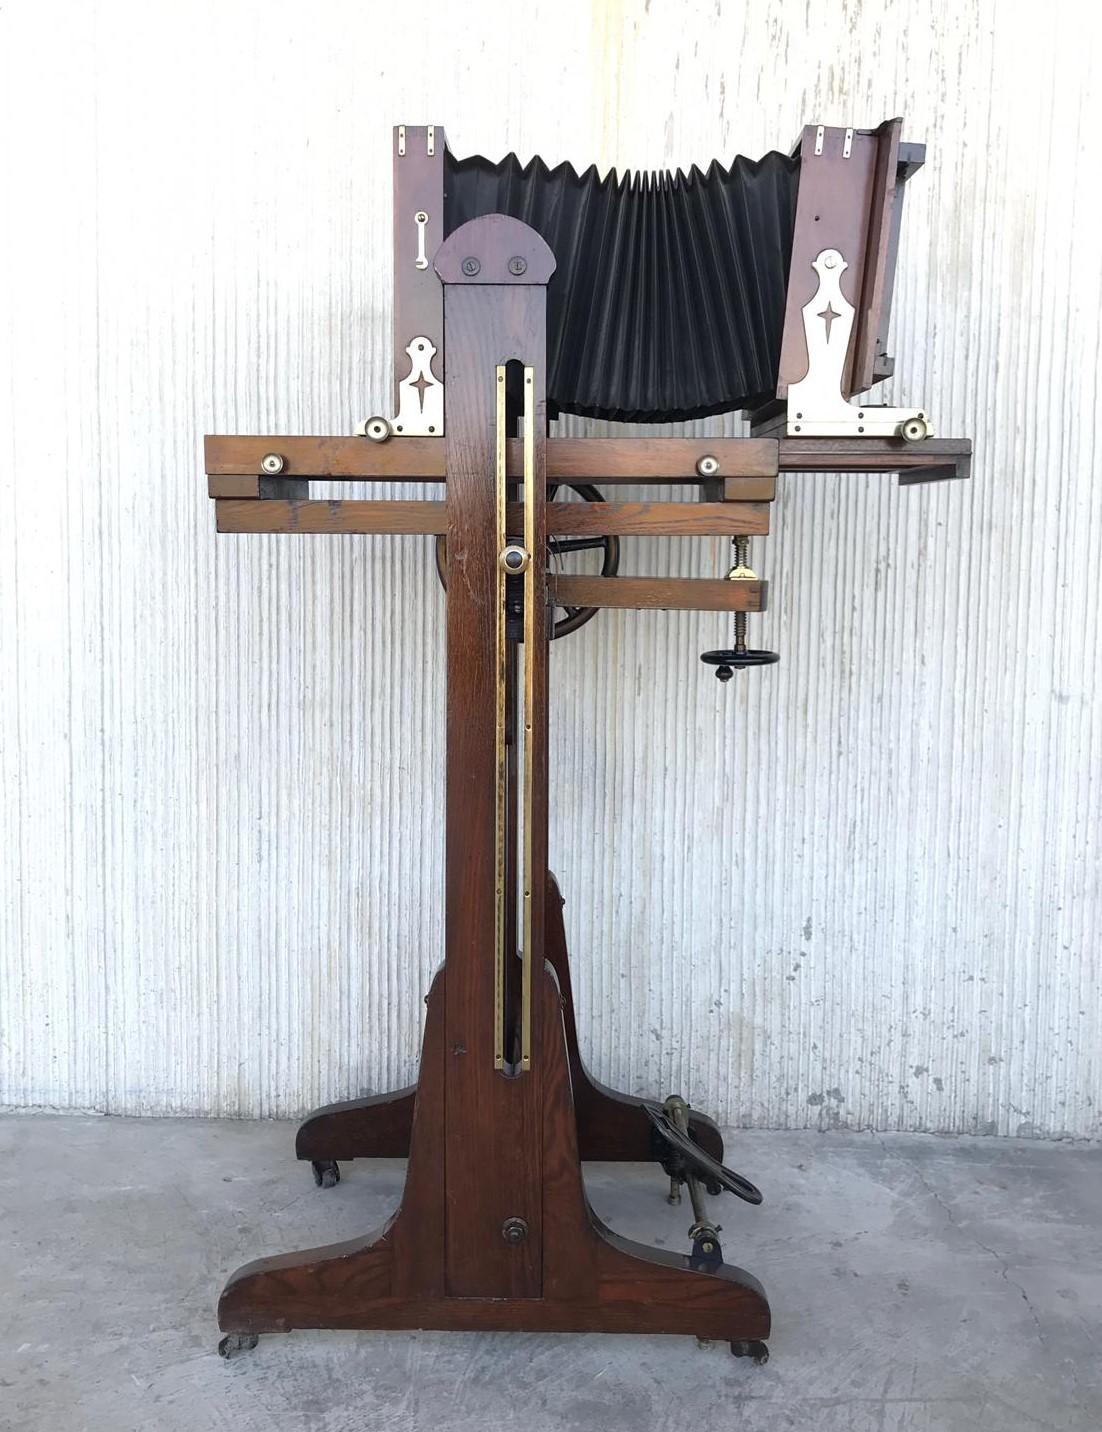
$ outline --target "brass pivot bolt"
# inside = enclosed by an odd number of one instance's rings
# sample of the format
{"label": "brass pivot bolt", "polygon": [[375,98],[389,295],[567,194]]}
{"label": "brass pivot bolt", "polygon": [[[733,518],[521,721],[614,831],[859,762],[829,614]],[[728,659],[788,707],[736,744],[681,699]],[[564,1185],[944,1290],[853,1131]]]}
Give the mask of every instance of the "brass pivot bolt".
{"label": "brass pivot bolt", "polygon": [[481,266],[480,262],[475,256],[470,256],[463,259],[461,266],[462,271],[465,276],[471,277],[475,276],[480,272]]}
{"label": "brass pivot bolt", "polygon": [[284,460],[281,455],[274,453],[269,453],[264,456],[261,462],[262,471],[266,474],[271,475],[279,474],[284,469]]}
{"label": "brass pivot bolt", "polygon": [[502,1236],[508,1244],[516,1246],[525,1242],[529,1232],[528,1225],[524,1219],[517,1217],[510,1217],[502,1225]]}
{"label": "brass pivot bolt", "polygon": [[712,455],[704,455],[696,462],[696,470],[698,474],[703,477],[713,477],[719,472],[719,461]]}

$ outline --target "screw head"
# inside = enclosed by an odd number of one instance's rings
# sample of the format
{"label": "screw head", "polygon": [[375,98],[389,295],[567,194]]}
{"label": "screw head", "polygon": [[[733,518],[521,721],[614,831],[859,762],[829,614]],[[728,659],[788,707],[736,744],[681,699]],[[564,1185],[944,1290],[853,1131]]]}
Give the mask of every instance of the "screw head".
{"label": "screw head", "polygon": [[515,276],[521,276],[526,272],[527,266],[527,261],[520,255],[511,257],[508,263],[508,268],[510,273]]}
{"label": "screw head", "polygon": [[507,1243],[515,1246],[524,1243],[528,1237],[529,1229],[525,1220],[517,1216],[506,1219],[502,1226],[502,1236]]}
{"label": "screw head", "polygon": [[710,477],[717,474],[719,470],[719,463],[716,457],[712,455],[704,455],[697,461],[696,468],[698,474],[704,477]]}
{"label": "screw head", "polygon": [[261,462],[261,467],[263,472],[270,475],[274,475],[282,472],[284,465],[284,460],[281,455],[274,453],[269,453],[264,456]]}
{"label": "screw head", "polygon": [[480,262],[475,256],[468,256],[462,260],[461,269],[464,275],[470,277],[476,276],[480,272],[481,266]]}

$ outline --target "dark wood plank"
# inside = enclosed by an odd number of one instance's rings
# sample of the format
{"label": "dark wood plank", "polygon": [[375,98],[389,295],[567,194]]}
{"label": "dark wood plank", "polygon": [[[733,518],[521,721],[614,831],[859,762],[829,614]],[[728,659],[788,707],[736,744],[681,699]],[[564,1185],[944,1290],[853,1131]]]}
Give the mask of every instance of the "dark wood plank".
{"label": "dark wood plank", "polygon": [[876,382],[876,365],[882,328],[881,313],[891,302],[889,259],[894,209],[897,202],[896,183],[902,119],[896,118],[880,124],[875,134],[876,146],[872,172],[872,185],[868,216],[868,236],[860,296],[855,316],[852,393],[863,393]]}
{"label": "dark wood plank", "polygon": [[[259,476],[264,456],[274,452],[284,459],[283,476],[334,480],[443,481],[445,476],[445,440],[438,438],[393,438],[380,444],[363,437],[209,436],[205,439],[206,470],[209,477]],[[720,464],[714,478],[771,478],[777,473],[777,444],[773,438],[717,439],[649,438],[603,439],[558,438],[547,440],[547,479],[552,482],[586,481],[600,483],[661,481],[665,483],[701,483],[695,464],[710,455]],[[511,439],[508,446],[508,473],[518,479],[524,464],[519,440]]]}
{"label": "dark wood plank", "polygon": [[206,473],[211,477],[260,475],[263,456],[274,452],[284,459],[283,475],[332,480],[443,481],[445,470],[445,439],[434,437],[395,437],[381,444],[359,436],[283,436],[209,435],[204,440]]}
{"label": "dark wood plank", "polygon": [[[713,456],[720,465],[712,478],[771,478],[778,472],[778,454],[772,438],[554,438],[548,442],[548,480],[603,483],[656,481],[701,483],[695,464],[703,457]],[[510,449],[510,472],[514,472],[514,452]]]}
{"label": "dark wood plank", "polygon": [[589,503],[551,502],[547,507],[549,535],[648,535],[671,536],[715,535],[766,535],[769,531],[769,504],[762,502]]}
{"label": "dark wood plank", "polygon": [[[223,499],[216,501],[217,530],[222,533],[353,534],[444,534],[447,529],[447,503],[427,500],[404,501],[320,499],[294,501]],[[766,535],[769,530],[769,507],[760,503],[675,504],[554,502],[547,505],[547,528],[550,536],[622,535]],[[523,535],[523,507],[519,504],[508,504],[509,535]]]}
{"label": "dark wood plank", "polygon": [[636,609],[651,609],[761,612],[766,609],[767,583],[763,581],[731,581],[724,579],[577,576],[556,574],[549,577],[548,587],[556,603],[560,606]]}
{"label": "dark wood plank", "polygon": [[[275,451],[285,458],[285,475],[337,480],[444,481],[444,440],[433,438],[395,438],[381,445],[362,438],[208,436],[205,440],[209,489],[213,497],[258,497],[260,463],[265,454]],[[848,471],[896,472],[927,467],[962,466],[960,460],[971,456],[973,443],[969,439],[933,437],[912,445],[899,438],[848,437],[842,438],[780,436],[767,439],[776,453],[779,472]],[[677,439],[549,439],[547,471],[548,482],[591,481],[604,484],[622,482],[702,483],[694,465],[676,454],[662,462],[649,446],[681,442]],[[725,500],[770,501],[775,495],[775,478],[765,477],[726,478],[722,487]],[[518,478],[521,467],[520,449],[509,443],[509,475]],[[618,470],[630,459],[637,475],[627,477]],[[624,444],[638,441],[648,446],[634,455]]]}
{"label": "dark wood plank", "polygon": [[[417,335],[427,337],[437,350],[432,362],[432,373],[440,381],[444,372],[443,293],[431,264],[432,256],[444,239],[444,169],[445,135],[442,126],[434,126],[432,156],[428,152],[428,125],[405,125],[404,130],[404,153],[400,153],[399,126],[393,128],[393,359],[394,369],[392,413],[397,414],[400,400],[399,385],[409,372],[409,358],[405,349]],[[427,214],[424,246],[427,263],[424,269],[417,269],[417,227],[414,216],[419,210]]]}
{"label": "dark wood plank", "polygon": [[308,535],[329,534],[441,534],[447,531],[447,505],[444,501],[334,500],[318,499],[288,502],[221,499],[216,502],[217,530],[222,533],[258,533],[271,532]]}
{"label": "dark wood plank", "polygon": [[908,443],[898,437],[885,438],[856,436],[835,438],[817,437],[781,437],[780,442],[780,471],[785,472],[864,472],[901,473],[916,473],[923,469],[942,469],[952,466],[959,477],[969,476],[972,442],[968,439],[931,437],[919,443]]}

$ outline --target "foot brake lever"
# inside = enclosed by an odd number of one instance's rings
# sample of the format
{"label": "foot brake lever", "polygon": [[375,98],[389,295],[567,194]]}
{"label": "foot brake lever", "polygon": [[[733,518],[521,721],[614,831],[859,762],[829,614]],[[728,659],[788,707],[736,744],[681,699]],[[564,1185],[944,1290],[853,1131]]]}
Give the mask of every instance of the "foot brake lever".
{"label": "foot brake lever", "polygon": [[725,1190],[754,1205],[762,1204],[762,1194],[749,1180],[718,1162],[693,1140],[687,1129],[687,1104],[674,1095],[661,1106],[648,1102],[641,1105],[652,1124],[652,1143],[656,1157],[672,1180],[685,1183],[691,1179],[699,1180],[710,1195],[714,1196]]}

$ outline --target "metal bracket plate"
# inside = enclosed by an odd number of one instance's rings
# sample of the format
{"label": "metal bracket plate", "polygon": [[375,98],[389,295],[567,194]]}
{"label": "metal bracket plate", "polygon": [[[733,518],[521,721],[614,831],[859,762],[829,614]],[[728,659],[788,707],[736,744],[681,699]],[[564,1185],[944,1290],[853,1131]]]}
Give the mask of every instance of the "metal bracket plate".
{"label": "metal bracket plate", "polygon": [[841,290],[841,276],[849,265],[840,250],[830,248],[822,250],[811,263],[819,279],[816,295],[801,309],[808,361],[807,373],[800,381],[789,384],[787,400],[787,433],[791,436],[902,436],[913,442],[934,434],[924,410],[850,403],[841,391],[842,376],[856,312]]}
{"label": "metal bracket plate", "polygon": [[438,351],[427,337],[418,334],[405,349],[410,361],[410,371],[399,385],[399,407],[397,415],[391,420],[380,417],[366,418],[356,427],[357,434],[370,436],[376,440],[384,440],[391,435],[412,436],[442,436],[444,432],[444,385],[432,372],[432,361]]}
{"label": "metal bracket plate", "polygon": [[427,337],[416,336],[405,350],[410,359],[410,373],[399,383],[399,411],[392,424],[395,433],[405,436],[441,436],[444,431],[444,385],[433,375],[431,365],[437,350]]}

